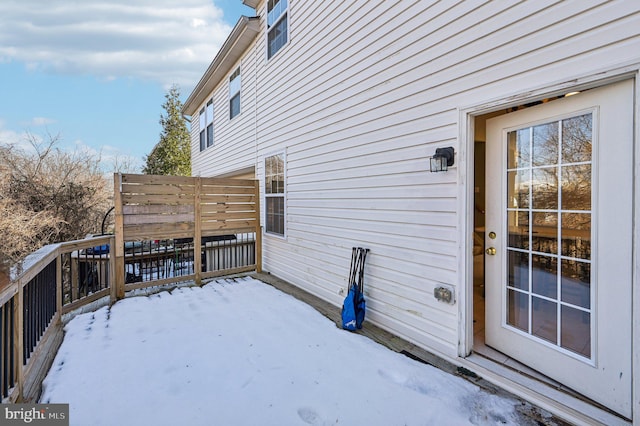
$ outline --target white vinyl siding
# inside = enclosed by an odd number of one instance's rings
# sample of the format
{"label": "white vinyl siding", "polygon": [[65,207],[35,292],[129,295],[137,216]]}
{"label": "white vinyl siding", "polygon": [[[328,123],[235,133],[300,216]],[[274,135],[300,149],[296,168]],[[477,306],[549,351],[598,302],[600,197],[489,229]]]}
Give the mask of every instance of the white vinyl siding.
{"label": "white vinyl siding", "polygon": [[[320,7],[312,0],[298,0],[289,7],[288,33],[296,41],[278,54],[278,61],[270,61],[264,56],[269,37],[258,37],[251,60],[243,61],[243,86],[251,79],[251,96],[243,97],[243,121],[247,98],[252,98],[251,115],[241,133],[217,133],[217,144],[228,144],[224,156],[239,166],[244,158],[256,165],[256,176],[265,176],[263,157],[286,150],[286,239],[268,236],[263,240],[264,269],[340,307],[347,284],[351,247],[360,246],[371,248],[365,271],[367,319],[429,350],[456,357],[458,348],[459,306],[436,302],[432,290],[443,283],[461,293],[460,248],[466,238],[458,227],[466,213],[458,211],[462,173],[455,164],[447,173],[429,173],[429,158],[438,147],[452,146],[459,152],[459,108],[501,99],[601,71],[606,65],[640,62],[640,18],[637,2],[559,2],[546,0],[518,3],[472,1],[458,2],[349,2],[329,0]],[[238,143],[241,135],[252,135],[256,145]],[[265,2],[261,4],[262,28],[266,34]],[[202,169],[217,171],[217,160]]]}
{"label": "white vinyl siding", "polygon": [[192,158],[192,171],[193,175],[212,176],[227,175],[235,171],[247,169],[255,166],[257,160],[255,149],[255,56],[253,51],[249,51],[243,57],[231,70],[235,70],[241,67],[245,75],[242,82],[242,113],[231,120],[229,118],[229,80],[230,74],[219,83],[209,96],[213,98],[213,110],[215,126],[215,144],[213,149],[207,149],[201,153],[195,152]]}

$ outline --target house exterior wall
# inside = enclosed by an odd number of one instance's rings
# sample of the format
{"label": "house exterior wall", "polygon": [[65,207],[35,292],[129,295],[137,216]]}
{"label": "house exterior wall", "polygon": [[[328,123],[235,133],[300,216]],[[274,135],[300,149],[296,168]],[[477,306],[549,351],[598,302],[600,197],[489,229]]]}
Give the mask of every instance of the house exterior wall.
{"label": "house exterior wall", "polygon": [[[198,108],[196,114],[191,118],[192,175],[197,176],[219,176],[238,170],[246,169],[255,166],[255,105],[256,73],[255,69],[256,61],[256,49],[249,49],[230,69],[225,78],[221,80],[214,90]],[[201,152],[199,142],[199,124],[198,113],[212,97],[214,102],[214,145]],[[241,113],[230,120],[229,103],[229,77],[239,66],[241,70]]]}
{"label": "house exterior wall", "polygon": [[194,130],[194,174],[213,176],[254,165],[258,179],[264,180],[264,156],[279,152],[286,152],[286,237],[265,234],[262,268],[340,307],[345,295],[352,245],[371,248],[366,270],[367,319],[418,345],[452,358],[458,356],[461,321],[459,307],[435,301],[432,290],[442,284],[452,287],[459,299],[466,279],[460,268],[467,238],[460,225],[471,212],[460,211],[460,187],[472,185],[457,156],[455,165],[446,173],[429,173],[429,158],[438,147],[452,146],[460,153],[460,109],[563,84],[615,68],[633,68],[640,64],[640,4],[632,1],[527,1],[401,2],[333,1],[289,0],[289,42],[269,61],[266,54],[265,1],[259,3],[255,14],[261,17],[261,33],[242,59],[242,117],[229,123],[227,78],[214,91],[216,118],[216,146],[200,154]]}

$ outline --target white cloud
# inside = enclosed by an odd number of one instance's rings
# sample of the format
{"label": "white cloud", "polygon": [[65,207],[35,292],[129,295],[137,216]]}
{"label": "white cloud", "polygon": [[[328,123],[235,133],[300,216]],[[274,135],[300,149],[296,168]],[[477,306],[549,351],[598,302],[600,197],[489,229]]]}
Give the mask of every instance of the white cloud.
{"label": "white cloud", "polygon": [[33,149],[32,145],[29,141],[34,137],[39,140],[39,136],[30,135],[26,132],[18,132],[5,128],[5,124],[3,120],[0,119],[0,146],[5,146],[14,147],[21,150],[25,150],[29,151]]}
{"label": "white cloud", "polygon": [[14,131],[0,128],[0,145],[6,145],[11,146],[20,144],[23,138],[20,134]]}
{"label": "white cloud", "polygon": [[232,29],[222,18],[222,11],[210,0],[87,0],[80,2],[73,0],[42,1],[38,0],[1,0],[0,5],[0,62],[17,61],[34,70],[45,70],[69,74],[91,74],[103,79],[134,78],[157,81],[166,86],[175,83],[188,88],[196,83]]}
{"label": "white cloud", "polygon": [[30,120],[30,121],[22,123],[24,125],[28,127],[35,127],[46,126],[50,124],[52,124],[56,122],[56,120],[54,119],[43,117],[35,117]]}
{"label": "white cloud", "polygon": [[191,26],[194,28],[202,27],[207,25],[206,21],[202,19],[197,18],[193,18],[191,22]]}

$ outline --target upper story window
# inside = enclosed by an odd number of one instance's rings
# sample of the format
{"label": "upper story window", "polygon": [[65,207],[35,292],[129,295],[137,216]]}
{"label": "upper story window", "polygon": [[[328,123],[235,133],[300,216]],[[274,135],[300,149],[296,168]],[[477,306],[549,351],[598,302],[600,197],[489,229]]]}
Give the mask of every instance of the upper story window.
{"label": "upper story window", "polygon": [[199,132],[200,144],[200,151],[203,151],[206,147],[206,135],[205,131],[206,127],[205,108],[202,108],[199,113],[199,128],[200,134]]}
{"label": "upper story window", "polygon": [[206,107],[201,109],[199,113],[199,123],[200,151],[204,150],[208,147],[212,146],[214,142],[214,130],[213,119],[214,115],[213,110],[213,98],[207,103]]}
{"label": "upper story window", "polygon": [[270,58],[274,55],[287,43],[288,37],[288,0],[268,0],[267,5],[267,32],[268,58]]}
{"label": "upper story window", "polygon": [[240,113],[240,101],[241,77],[240,68],[238,67],[231,75],[229,81],[230,119],[232,119]]}
{"label": "upper story window", "polygon": [[207,134],[207,147],[213,146],[214,142],[214,123],[213,125],[214,118],[213,99],[210,99],[206,106],[206,112]]}

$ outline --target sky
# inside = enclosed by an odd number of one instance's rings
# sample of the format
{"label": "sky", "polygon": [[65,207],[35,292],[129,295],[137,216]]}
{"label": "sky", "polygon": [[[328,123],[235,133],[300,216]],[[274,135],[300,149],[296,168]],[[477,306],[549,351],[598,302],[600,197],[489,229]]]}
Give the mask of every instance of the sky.
{"label": "sky", "polygon": [[242,4],[241,0],[1,0],[0,5],[0,144],[25,146],[28,134],[47,141],[49,137],[59,136],[59,147],[67,150],[86,149],[101,155],[106,170],[116,161],[128,160],[143,165],[143,159],[158,141],[161,130],[159,121],[166,92],[174,84],[178,84],[184,102],[241,15],[254,16],[254,10]]}
{"label": "sky", "polygon": [[342,330],[310,306],[259,281],[247,278],[221,279],[202,287],[185,287],[149,296],[130,297],[96,311],[77,316],[66,325],[64,340],[44,382],[40,404],[69,403],[70,425],[279,425],[456,425],[533,425],[538,423],[519,412],[520,401],[490,393],[463,379],[390,350],[361,335]]}

